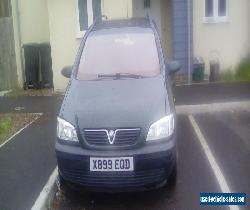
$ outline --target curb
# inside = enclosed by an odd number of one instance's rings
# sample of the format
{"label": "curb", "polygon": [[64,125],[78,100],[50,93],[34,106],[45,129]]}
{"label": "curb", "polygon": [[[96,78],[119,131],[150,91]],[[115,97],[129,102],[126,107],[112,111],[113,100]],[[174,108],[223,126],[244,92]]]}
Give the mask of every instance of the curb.
{"label": "curb", "polygon": [[176,106],[176,113],[179,114],[196,114],[209,113],[213,113],[225,111],[232,111],[243,110],[250,111],[250,100],[246,101],[236,102],[230,102],[216,103],[208,104],[190,105],[180,105]]}
{"label": "curb", "polygon": [[48,180],[46,184],[40,193],[40,195],[39,195],[31,209],[32,210],[47,210],[50,205],[51,201],[52,203],[53,196],[57,188],[56,183],[56,182],[58,175],[58,167],[56,167],[51,175]]}

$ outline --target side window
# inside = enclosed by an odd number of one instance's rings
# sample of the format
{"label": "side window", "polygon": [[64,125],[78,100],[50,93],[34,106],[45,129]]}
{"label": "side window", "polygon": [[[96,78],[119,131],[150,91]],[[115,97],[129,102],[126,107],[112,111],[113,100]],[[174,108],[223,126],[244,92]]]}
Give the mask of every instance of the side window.
{"label": "side window", "polygon": [[204,0],[204,22],[207,23],[217,23],[226,22],[228,19],[228,1],[230,0]]}
{"label": "side window", "polygon": [[205,17],[213,17],[214,14],[213,7],[214,0],[205,0]]}
{"label": "side window", "polygon": [[97,17],[101,15],[101,0],[76,0],[77,2],[77,37],[79,38],[83,37],[84,33]]}

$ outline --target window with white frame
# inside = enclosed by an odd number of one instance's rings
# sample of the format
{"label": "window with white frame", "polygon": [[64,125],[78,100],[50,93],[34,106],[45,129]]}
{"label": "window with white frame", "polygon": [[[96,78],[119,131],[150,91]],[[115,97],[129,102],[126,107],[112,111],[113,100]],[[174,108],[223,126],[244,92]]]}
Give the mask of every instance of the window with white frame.
{"label": "window with white frame", "polygon": [[204,22],[207,23],[215,23],[226,22],[228,19],[228,0],[203,0],[205,1],[204,6]]}
{"label": "window with white frame", "polygon": [[101,0],[76,0],[77,4],[77,37],[79,38],[83,37],[84,33],[97,17],[101,15]]}

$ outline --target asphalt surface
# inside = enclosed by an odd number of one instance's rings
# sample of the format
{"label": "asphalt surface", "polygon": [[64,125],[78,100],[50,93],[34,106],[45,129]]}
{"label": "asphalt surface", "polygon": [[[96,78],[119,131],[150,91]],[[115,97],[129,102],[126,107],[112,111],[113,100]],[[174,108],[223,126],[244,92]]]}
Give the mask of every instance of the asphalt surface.
{"label": "asphalt surface", "polygon": [[9,112],[14,112],[33,113],[51,113],[53,114],[58,112],[63,98],[63,96],[18,96],[16,97],[0,97],[0,113]]}
{"label": "asphalt surface", "polygon": [[0,210],[27,210],[31,208],[39,195],[56,165],[54,149],[55,132],[56,128],[55,116],[46,114],[39,119],[10,141],[7,144],[0,148]]}
{"label": "asphalt surface", "polygon": [[[190,86],[187,85],[183,86],[177,86],[172,89],[174,93],[176,101],[175,100],[176,105],[185,105],[204,104],[208,103],[237,101],[250,100],[250,82],[246,82],[240,83],[236,82],[234,83],[218,83],[202,85],[197,84]],[[0,112],[20,112],[43,113],[57,113],[59,110],[61,102],[62,102],[63,96],[45,96],[41,97],[35,96],[30,97],[26,96],[24,97],[0,97]]]}
{"label": "asphalt surface", "polygon": [[198,115],[196,118],[204,135],[207,140],[209,145],[217,159],[220,166],[225,175],[226,179],[231,187],[232,191],[239,192],[245,192],[250,194],[250,129],[250,112],[243,112],[220,113],[208,115]]}
{"label": "asphalt surface", "polygon": [[[45,113],[42,117],[23,131],[4,146],[0,148],[0,210],[23,210],[30,209],[56,166],[54,147],[56,124],[55,119],[63,97],[0,97],[0,112],[28,112]],[[199,206],[199,193],[204,192],[221,192],[220,188],[213,171],[190,123],[187,116],[178,115],[178,140],[179,156],[177,185],[175,190],[165,189],[150,192],[123,194],[104,194],[81,192],[72,192],[62,199],[55,197],[54,204],[55,209],[82,209],[132,209],[165,209],[229,209],[225,206],[203,207]],[[206,140],[232,191],[250,193],[250,123],[250,113],[246,111],[234,112],[212,113],[193,115]],[[250,99],[250,83],[233,83],[231,84],[218,84],[175,87],[174,91],[177,105],[183,105],[200,104],[233,101],[244,101]],[[239,209],[249,209],[248,205]]]}
{"label": "asphalt surface", "polygon": [[[219,206],[201,207],[199,204],[199,194],[203,192],[221,192],[218,182],[196,135],[187,116],[178,116],[178,147],[179,151],[178,174],[177,185],[175,190],[169,189],[164,189],[142,193],[108,194],[99,193],[77,192],[71,190],[67,191],[65,195],[60,197],[55,197],[54,202],[54,209],[66,210],[70,209],[79,210],[83,209],[88,210],[107,210],[114,209],[127,210],[125,209],[133,210],[142,209],[146,210],[185,209],[230,209],[226,206]],[[202,114],[194,116],[218,164],[221,169],[232,192],[243,192],[249,195],[250,191],[250,166],[249,162],[250,158],[250,112],[226,112],[217,114]],[[241,207],[240,210],[249,209],[249,206]]]}
{"label": "asphalt surface", "polygon": [[214,83],[203,85],[205,84],[198,84],[190,86],[186,85],[187,86],[180,86],[174,87],[173,91],[176,99],[176,105],[184,105],[205,104],[223,102],[241,101],[250,100],[250,82],[234,82],[232,83]]}

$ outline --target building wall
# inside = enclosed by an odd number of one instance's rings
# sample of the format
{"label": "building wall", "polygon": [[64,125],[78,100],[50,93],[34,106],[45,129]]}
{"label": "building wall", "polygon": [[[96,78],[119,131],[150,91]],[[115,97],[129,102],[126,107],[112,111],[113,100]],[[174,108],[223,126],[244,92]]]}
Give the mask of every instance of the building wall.
{"label": "building wall", "polygon": [[50,38],[47,2],[46,0],[23,0],[21,1],[11,0],[12,13],[14,33],[15,47],[16,60],[18,80],[19,86],[22,87],[23,83],[23,69],[24,61],[23,57],[22,48],[23,44],[30,43],[36,43],[49,42]]}
{"label": "building wall", "polygon": [[3,90],[9,90],[17,87],[17,78],[16,65],[15,50],[14,39],[13,26],[13,22],[11,17],[0,17],[0,91]]}
{"label": "building wall", "polygon": [[193,29],[194,51],[194,56],[200,56],[204,58],[206,65],[206,72],[209,73],[209,64],[210,60],[219,59],[221,66],[221,70],[224,71],[228,69],[233,69],[239,62],[249,51],[250,35],[249,37],[250,28],[249,19],[250,21],[249,4],[249,0],[228,0],[229,6],[229,17],[228,22],[224,23],[213,24],[203,23],[204,9],[204,0],[193,0],[194,5],[193,10]]}
{"label": "building wall", "polygon": [[77,32],[76,23],[76,17],[77,19],[76,10],[77,12],[76,5],[76,1],[72,0],[48,0],[49,21],[50,31],[50,38],[52,58],[52,64],[54,83],[55,90],[60,91],[64,91],[68,83],[68,79],[64,78],[61,74],[62,67],[69,65],[73,65],[78,46],[81,40],[76,38],[76,30]]}
{"label": "building wall", "polygon": [[[50,33],[50,41],[52,49],[52,65],[54,77],[54,82],[55,90],[62,92],[64,91],[68,83],[68,79],[63,77],[61,74],[61,69],[65,66],[69,65],[73,65],[75,58],[81,39],[77,38],[77,0],[47,0],[48,2],[49,19]],[[131,0],[103,0],[102,5],[102,13],[106,15],[110,18],[124,18],[132,14],[132,5]]]}
{"label": "building wall", "polygon": [[23,81],[22,65],[21,54],[21,46],[19,30],[18,11],[17,13],[18,8],[17,1],[15,0],[11,0],[12,13],[13,25],[14,34],[14,38],[15,46],[14,44],[15,49],[16,67],[17,71],[18,85],[20,87],[22,87]]}
{"label": "building wall", "polygon": [[133,2],[133,17],[146,17],[147,15],[147,14],[153,19],[154,19],[158,27],[160,35],[162,35],[162,31],[161,16],[161,0],[151,0],[150,7],[151,8],[144,8],[144,0],[132,0]]}
{"label": "building wall", "polygon": [[11,5],[10,0],[0,0],[0,18],[3,17],[10,17],[11,15]]}
{"label": "building wall", "polygon": [[172,43],[173,45],[173,39],[172,35],[173,31],[172,29],[173,25],[172,12],[172,0],[161,0],[161,14],[162,32],[162,43],[164,47],[167,60],[172,60],[173,58],[173,48]]}
{"label": "building wall", "polygon": [[25,43],[36,42],[40,43],[41,42],[48,42],[50,38],[49,31],[49,25],[48,14],[47,1],[45,0],[21,0],[23,1],[19,1],[19,9],[21,28],[22,43],[25,44]]}
{"label": "building wall", "polygon": [[109,18],[113,18],[117,19],[118,18],[131,17],[132,15],[132,0],[102,0],[102,14],[106,15]]}
{"label": "building wall", "polygon": [[151,0],[150,5],[151,3],[150,8],[144,8],[144,0],[133,0],[133,17],[146,17],[147,13],[152,19],[154,19],[157,25],[162,41],[163,46],[165,51],[165,54],[168,60],[170,60],[173,58],[172,37],[172,0]]}

